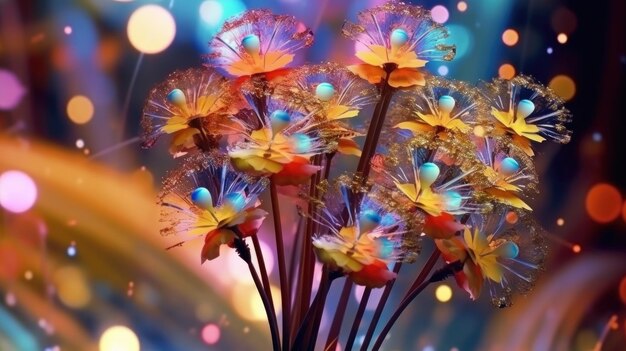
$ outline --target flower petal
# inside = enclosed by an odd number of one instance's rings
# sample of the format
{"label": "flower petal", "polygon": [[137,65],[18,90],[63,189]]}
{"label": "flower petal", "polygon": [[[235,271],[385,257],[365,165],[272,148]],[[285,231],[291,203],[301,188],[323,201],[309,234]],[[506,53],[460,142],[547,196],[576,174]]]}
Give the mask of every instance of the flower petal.
{"label": "flower petal", "polygon": [[380,67],[367,64],[358,64],[356,65],[351,65],[347,67],[351,72],[355,74],[373,84],[379,83],[386,75],[385,71]]}

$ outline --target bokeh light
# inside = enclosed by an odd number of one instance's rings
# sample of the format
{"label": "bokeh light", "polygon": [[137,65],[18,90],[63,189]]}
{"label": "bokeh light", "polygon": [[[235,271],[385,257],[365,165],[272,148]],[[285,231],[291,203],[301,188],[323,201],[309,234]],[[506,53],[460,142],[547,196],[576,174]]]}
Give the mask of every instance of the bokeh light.
{"label": "bokeh light", "polygon": [[579,253],[580,253],[582,249],[580,245],[579,244],[576,244],[572,245],[572,250],[573,252],[578,254]]}
{"label": "bokeh light", "polygon": [[209,345],[213,345],[217,343],[220,339],[221,333],[219,326],[215,324],[208,324],[203,327],[203,328],[201,332],[202,339],[205,343]]}
{"label": "bokeh light", "polygon": [[507,79],[511,79],[515,76],[516,72],[516,71],[513,65],[506,63],[500,66],[498,70],[498,74],[500,78]]}
{"label": "bokeh light", "polygon": [[0,87],[2,87],[2,92],[0,95],[0,110],[8,110],[12,109],[17,106],[20,101],[25,93],[25,90],[20,82],[16,76],[11,72],[7,70],[0,69]]}
{"label": "bokeh light", "polygon": [[452,297],[452,290],[449,285],[443,284],[437,287],[435,291],[435,295],[438,301],[443,302],[448,302]]}
{"label": "bokeh light", "polygon": [[437,70],[438,74],[442,76],[446,76],[449,72],[448,66],[442,65],[440,66],[439,66]]}
{"label": "bokeh light", "polygon": [[53,280],[57,290],[57,294],[62,303],[67,306],[73,308],[83,308],[91,301],[91,291],[84,273],[79,268],[72,266],[67,266],[59,269],[54,273]]}
{"label": "bokeh light", "polygon": [[558,218],[556,222],[557,225],[559,226],[563,226],[565,222],[563,218]]}
{"label": "bokeh light", "polygon": [[517,31],[513,29],[508,29],[503,32],[502,36],[502,40],[505,45],[509,46],[513,46],[517,44],[519,40],[519,35]]}
{"label": "bokeh light", "polygon": [[15,170],[10,170],[0,174],[0,206],[9,212],[18,213],[22,213],[29,210],[35,203],[37,198],[37,188],[35,183],[30,176],[23,172]]}
{"label": "bokeh light", "polygon": [[[231,303],[238,314],[245,319],[251,321],[266,321],[267,319],[263,303],[254,285],[250,284],[238,284],[233,287],[231,295]],[[281,311],[281,306],[280,289],[274,286],[271,286],[271,291],[274,305],[277,314]]]}
{"label": "bokeh light", "polygon": [[622,198],[620,192],[613,185],[605,183],[600,183],[593,186],[587,193],[585,204],[587,212],[594,221],[601,223],[607,223],[612,221],[617,218],[620,214],[622,206]]}
{"label": "bokeh light", "polygon": [[70,35],[72,32],[72,27],[70,26],[65,26],[64,28],[64,32],[66,35]]}
{"label": "bokeh light", "polygon": [[466,2],[464,1],[460,1],[457,3],[457,7],[458,11],[463,12],[465,12],[467,10],[468,6]]}
{"label": "bokeh light", "polygon": [[222,19],[223,13],[223,6],[218,1],[214,0],[208,0],[201,3],[199,10],[200,15],[201,19],[211,25],[218,25]]}
{"label": "bokeh light", "polygon": [[441,5],[435,5],[431,10],[431,14],[433,21],[440,23],[445,23],[449,18],[449,12],[445,6]]}
{"label": "bokeh light", "polygon": [[559,33],[557,36],[557,41],[561,44],[565,44],[568,40],[568,36],[564,33]]}
{"label": "bokeh light", "polygon": [[551,18],[551,25],[554,30],[559,33],[564,33],[568,34],[573,32],[577,26],[577,19],[576,15],[572,11],[565,7],[561,6],[554,12]]}
{"label": "bokeh light", "polygon": [[451,24],[447,25],[449,36],[448,38],[450,43],[454,43],[456,45],[456,49],[455,62],[464,56],[471,50],[474,45],[474,39],[472,31],[468,30],[465,26],[457,24]]}
{"label": "bokeh light", "polygon": [[576,90],[576,85],[572,78],[568,76],[564,75],[556,75],[549,83],[549,87],[557,93],[561,97],[566,101],[571,100],[575,96]]}
{"label": "bokeh light", "polygon": [[624,276],[621,280],[619,286],[619,296],[622,303],[626,305],[626,276]]}
{"label": "bokeh light", "polygon": [[67,114],[71,121],[77,124],[85,124],[89,122],[92,118],[94,113],[94,108],[93,104],[90,99],[85,96],[81,95],[76,95],[69,100],[66,110]]}
{"label": "bokeh light", "polygon": [[155,54],[163,51],[168,48],[175,38],[176,32],[176,23],[170,12],[161,6],[153,5],[146,5],[135,10],[128,21],[127,34],[131,43],[138,51],[148,54]]}
{"label": "bokeh light", "polygon": [[506,214],[505,219],[508,223],[513,224],[517,223],[519,217],[516,212],[512,211],[510,211]]}
{"label": "bokeh light", "polygon": [[546,50],[547,55],[548,54],[552,54],[553,53],[553,49],[552,47],[548,47]]}
{"label": "bokeh light", "polygon": [[109,328],[101,335],[99,343],[99,351],[140,351],[140,342],[134,331],[127,327],[123,326],[114,326]]}

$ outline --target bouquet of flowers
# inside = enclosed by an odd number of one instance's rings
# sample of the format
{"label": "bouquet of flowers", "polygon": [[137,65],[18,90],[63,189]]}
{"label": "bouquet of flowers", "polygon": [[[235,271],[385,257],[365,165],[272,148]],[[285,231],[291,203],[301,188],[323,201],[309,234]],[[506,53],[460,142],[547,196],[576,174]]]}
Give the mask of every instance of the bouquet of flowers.
{"label": "bouquet of flowers", "polygon": [[[343,280],[343,288],[327,339],[319,340],[325,350],[336,349],[350,292],[355,284],[366,287],[343,349],[352,350],[372,289],[383,289],[382,297],[364,334],[361,350],[378,350],[398,317],[427,285],[451,277],[476,300],[485,286],[496,307],[510,306],[513,292],[525,293],[532,287],[547,252],[540,227],[532,220],[526,199],[536,191],[537,175],[533,164],[534,144],[548,140],[567,143],[571,134],[564,125],[571,117],[562,100],[550,90],[526,76],[493,80],[478,87],[429,75],[423,68],[428,61],[454,59],[455,49],[445,28],[432,20],[427,9],[393,1],[360,13],[356,23],[345,23],[341,32],[355,43],[357,64],[324,63],[291,67],[297,52],[313,44],[313,33],[291,16],[276,15],[266,10],[252,10],[225,23],[221,31],[212,39],[204,67],[175,72],[151,91],[142,114],[147,148],[168,133],[171,155],[184,161],[164,182],[158,201],[162,209],[161,234],[182,236],[177,247],[194,238],[205,239],[200,255],[201,263],[217,258],[222,245],[229,245],[246,262],[265,307],[274,350],[313,350],[317,346],[320,323],[330,286]],[[280,315],[275,302],[257,234],[262,222],[272,214],[280,285]],[[288,231],[280,212],[279,192],[292,198],[301,216],[295,233]],[[415,276],[413,284],[398,304],[388,299],[402,265],[404,274]],[[422,240],[433,240],[435,248],[422,268],[409,267],[420,253]],[[355,171],[346,171],[337,158],[359,157]],[[322,263],[321,281],[312,297],[316,260]],[[396,309],[378,332],[378,328],[386,304]],[[259,200],[269,191],[269,205]],[[253,262],[250,244],[259,262]]]}

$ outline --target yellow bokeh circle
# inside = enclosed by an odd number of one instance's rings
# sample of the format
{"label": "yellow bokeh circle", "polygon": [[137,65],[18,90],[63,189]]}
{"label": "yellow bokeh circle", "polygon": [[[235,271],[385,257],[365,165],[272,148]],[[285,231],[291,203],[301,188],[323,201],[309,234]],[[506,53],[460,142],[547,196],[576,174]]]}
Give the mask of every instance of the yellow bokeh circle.
{"label": "yellow bokeh circle", "polygon": [[89,122],[92,118],[94,114],[94,106],[92,102],[88,97],[81,95],[76,95],[69,100],[67,106],[66,110],[68,116],[71,121],[77,124],[85,124]]}
{"label": "yellow bokeh circle", "polygon": [[174,19],[168,10],[160,6],[154,5],[146,5],[139,8],[133,12],[129,19],[127,27],[127,34],[131,43],[138,51],[148,54],[155,54],[161,52],[170,46],[174,39],[176,32],[176,24]]}

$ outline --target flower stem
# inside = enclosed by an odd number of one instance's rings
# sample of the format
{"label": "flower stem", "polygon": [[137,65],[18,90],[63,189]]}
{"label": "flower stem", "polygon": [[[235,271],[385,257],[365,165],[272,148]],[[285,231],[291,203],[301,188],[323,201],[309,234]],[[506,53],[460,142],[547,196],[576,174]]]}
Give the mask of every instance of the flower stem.
{"label": "flower stem", "polygon": [[[302,350],[315,342],[312,338],[314,329],[319,329],[319,324],[328,293],[332,282],[340,276],[335,272],[329,272],[327,266],[323,267],[322,276],[318,290],[313,302],[306,313],[295,337],[292,349],[295,350]],[[317,338],[317,333],[315,333],[315,338]]]}
{"label": "flower stem", "polygon": [[343,321],[353,283],[351,279],[347,278],[345,281],[335,313],[329,333],[326,342],[324,350],[335,350]]}
{"label": "flower stem", "polygon": [[449,263],[442,268],[434,272],[429,279],[422,282],[406,296],[390,318],[379,335],[371,351],[375,351],[379,350],[387,335],[401,314],[408,306],[429,284],[443,280],[457,272],[463,268],[464,263],[460,261],[456,261]]}
{"label": "flower stem", "polygon": [[274,312],[274,304],[270,285],[269,278],[260,244],[259,240],[257,235],[253,235],[252,238],[253,245],[257,259],[259,267],[261,278],[265,292],[266,293],[271,307]]}
{"label": "flower stem", "polygon": [[[361,351],[366,351],[368,347],[374,333],[379,320],[389,297],[392,289],[395,283],[396,279],[394,279],[387,283],[380,299],[365,336],[361,347]],[[399,272],[403,262],[396,262],[394,265],[393,272],[397,274]]]}
{"label": "flower stem", "polygon": [[290,288],[287,275],[284,244],[283,240],[281,220],[277,189],[274,179],[270,177],[270,192],[274,226],[279,273],[281,290],[282,309],[283,341],[283,350],[289,350],[290,320],[290,307],[291,303],[290,296]]}
{"label": "flower stem", "polygon": [[362,295],[360,303],[352,325],[347,342],[346,343],[345,350],[348,351],[352,350],[353,345],[364,313],[368,303],[371,294],[372,288],[366,287]]}
{"label": "flower stem", "polygon": [[237,237],[234,241],[236,251],[239,255],[247,264],[255,285],[264,305],[269,324],[273,347],[273,351],[280,351],[281,349],[280,341],[278,331],[278,325],[275,313],[268,297],[264,290],[263,285],[252,262],[250,251],[248,246],[243,239]]}
{"label": "flower stem", "polygon": [[[381,94],[380,98],[375,108],[368,130],[361,157],[360,157],[356,172],[362,176],[364,181],[367,179],[371,166],[370,161],[376,150],[388,108],[394,93],[395,89],[389,85],[386,78],[382,83]],[[388,71],[387,77],[393,69],[393,68],[384,67]]]}

